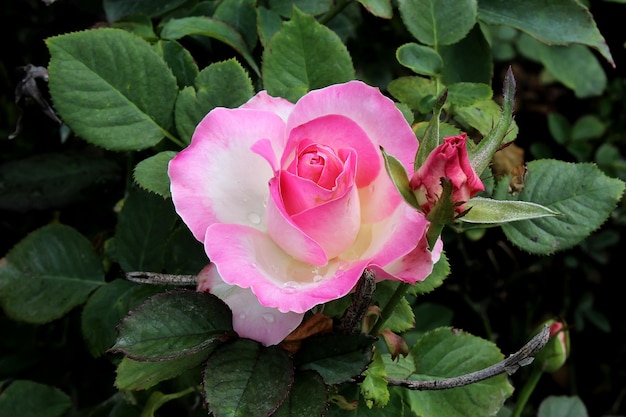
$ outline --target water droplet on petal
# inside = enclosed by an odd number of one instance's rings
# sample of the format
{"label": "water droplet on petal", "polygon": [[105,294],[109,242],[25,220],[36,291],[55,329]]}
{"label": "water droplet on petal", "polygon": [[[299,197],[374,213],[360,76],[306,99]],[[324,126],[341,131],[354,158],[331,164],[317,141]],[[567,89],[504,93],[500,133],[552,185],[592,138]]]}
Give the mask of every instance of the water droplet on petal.
{"label": "water droplet on petal", "polygon": [[246,314],[244,313],[240,313],[239,315],[239,319],[243,320],[246,319]]}
{"label": "water droplet on petal", "polygon": [[261,223],[261,218],[259,214],[252,212],[248,214],[248,219],[252,224],[257,225]]}
{"label": "water droplet on petal", "polygon": [[297,291],[299,287],[298,283],[293,281],[289,281],[284,283],[282,288],[282,292],[287,294],[291,294]]}
{"label": "water droplet on petal", "polygon": [[274,315],[270,313],[265,313],[261,316],[264,321],[271,324],[272,323],[274,323],[275,319]]}
{"label": "water droplet on petal", "polygon": [[319,282],[323,280],[325,278],[321,275],[318,274],[314,276],[313,279],[314,282]]}

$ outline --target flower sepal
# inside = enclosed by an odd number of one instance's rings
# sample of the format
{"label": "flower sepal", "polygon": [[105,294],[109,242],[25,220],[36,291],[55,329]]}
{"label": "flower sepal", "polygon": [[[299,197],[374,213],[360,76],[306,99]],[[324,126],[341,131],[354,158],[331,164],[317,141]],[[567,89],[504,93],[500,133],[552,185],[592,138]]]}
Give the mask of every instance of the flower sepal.
{"label": "flower sepal", "polygon": [[538,218],[559,216],[561,213],[555,211],[547,207],[535,203],[524,201],[511,201],[497,200],[477,196],[470,199],[466,206],[468,209],[463,216],[459,217],[460,220],[467,223],[496,224],[500,224],[517,221],[534,219]]}
{"label": "flower sepal", "polygon": [[549,319],[540,326],[549,325],[550,329],[549,341],[546,345],[535,357],[536,366],[540,366],[543,371],[549,373],[553,373],[560,369],[565,364],[570,352],[570,346],[569,331],[566,323],[562,320]]}

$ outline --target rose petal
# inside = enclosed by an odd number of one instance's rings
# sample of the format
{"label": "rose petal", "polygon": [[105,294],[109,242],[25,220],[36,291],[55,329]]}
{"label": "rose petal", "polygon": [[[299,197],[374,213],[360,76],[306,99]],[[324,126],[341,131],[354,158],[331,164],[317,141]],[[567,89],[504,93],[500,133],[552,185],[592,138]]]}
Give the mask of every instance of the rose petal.
{"label": "rose petal", "polygon": [[262,305],[278,309],[283,312],[303,313],[315,306],[341,297],[350,292],[360,277],[368,260],[357,260],[353,261],[334,259],[324,266],[316,266],[297,261],[276,245],[268,235],[256,229],[240,225],[214,224],[207,231],[207,238],[205,242],[205,249],[209,257],[216,265],[223,280],[229,284],[251,289]]}
{"label": "rose petal", "polygon": [[214,264],[210,264],[198,274],[198,291],[208,291],[223,300],[230,308],[233,314],[233,329],[243,338],[248,338],[261,342],[266,346],[278,344],[289,334],[298,327],[304,317],[304,313],[282,313],[276,309],[261,305],[256,297],[250,290],[227,284],[223,281]]}
{"label": "rose petal", "polygon": [[281,147],[284,139],[284,123],[278,116],[272,113],[255,110],[231,109],[217,108],[210,112],[199,124],[193,136],[191,144],[170,161],[168,172],[171,182],[171,191],[176,210],[198,240],[203,241],[208,225],[217,222],[246,224],[254,227],[263,228],[262,218],[269,191],[267,185],[268,181],[273,175],[272,168],[265,159],[250,150],[251,146],[261,138],[266,138],[276,147]]}
{"label": "rose petal", "polygon": [[386,171],[383,169],[372,183],[365,187],[359,189],[359,196],[361,203],[361,219],[362,223],[377,223],[389,217],[397,208],[401,204],[406,204],[397,190]]}
{"label": "rose petal", "polygon": [[395,212],[383,221],[368,225],[363,225],[353,247],[340,256],[344,259],[370,259],[369,265],[383,268],[415,250],[418,245],[423,238],[429,224],[425,217],[407,204],[403,204],[398,206]]}
{"label": "rose petal", "polygon": [[296,154],[299,144],[303,141],[309,141],[327,146],[333,149],[337,152],[341,149],[347,149],[351,148],[356,151],[358,160],[356,183],[359,188],[366,186],[374,180],[383,166],[382,156],[379,148],[364,130],[352,120],[342,115],[326,115],[307,122],[294,128],[290,132],[281,162],[281,165],[285,168],[296,158]]}
{"label": "rose petal", "polygon": [[281,198],[280,188],[277,179],[273,178],[270,182],[270,198],[268,199],[266,215],[265,219],[268,233],[277,245],[283,249],[285,253],[291,255],[297,260],[314,265],[325,265],[328,261],[328,257],[322,246],[311,237],[305,234],[286,211]]}
{"label": "rose petal", "polygon": [[413,251],[383,268],[373,266],[376,272],[377,279],[381,280],[385,279],[396,280],[411,284],[422,281],[428,277],[432,271],[435,263],[439,261],[443,248],[442,240],[438,239],[432,251],[428,250],[428,245],[426,239],[420,239],[418,245]]}
{"label": "rose petal", "polygon": [[402,162],[408,172],[413,172],[413,166],[414,158],[418,148],[418,142],[407,121],[391,99],[384,96],[378,88],[372,87],[360,81],[352,81],[342,84],[338,84],[309,92],[298,101],[290,115],[287,124],[287,131],[291,131],[298,126],[322,116],[331,115],[345,116],[355,122],[367,135],[377,150],[380,145],[390,154]]}
{"label": "rose petal", "polygon": [[321,245],[329,259],[336,257],[349,248],[353,243],[360,230],[361,225],[360,208],[358,191],[354,183],[355,167],[355,154],[348,158],[344,167],[345,171],[338,180],[352,185],[342,187],[348,191],[338,197],[292,216],[292,220],[302,232]]}
{"label": "rose petal", "polygon": [[283,98],[270,96],[264,89],[258,93],[239,108],[244,108],[268,111],[277,114],[285,123],[294,107],[294,104]]}

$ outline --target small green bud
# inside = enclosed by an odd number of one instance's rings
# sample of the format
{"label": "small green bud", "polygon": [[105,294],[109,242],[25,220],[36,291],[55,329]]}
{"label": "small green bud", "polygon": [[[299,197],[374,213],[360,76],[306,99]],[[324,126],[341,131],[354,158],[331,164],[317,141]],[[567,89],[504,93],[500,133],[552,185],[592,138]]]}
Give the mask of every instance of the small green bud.
{"label": "small green bud", "polygon": [[569,356],[570,350],[569,330],[563,321],[551,319],[543,323],[539,328],[547,324],[550,328],[550,339],[544,348],[535,355],[535,363],[542,367],[545,372],[552,373],[556,371],[562,367]]}

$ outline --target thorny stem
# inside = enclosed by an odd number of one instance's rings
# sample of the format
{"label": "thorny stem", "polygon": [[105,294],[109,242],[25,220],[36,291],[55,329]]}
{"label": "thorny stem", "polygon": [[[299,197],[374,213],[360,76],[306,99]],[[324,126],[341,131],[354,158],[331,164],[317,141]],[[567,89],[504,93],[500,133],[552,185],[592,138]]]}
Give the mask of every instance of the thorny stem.
{"label": "thorny stem", "polygon": [[376,285],[375,280],[375,275],[371,270],[365,269],[355,288],[352,298],[352,302],[342,316],[339,322],[338,330],[345,334],[350,334],[358,331],[358,326],[362,320],[370,305]]}
{"label": "thorny stem", "polygon": [[469,385],[492,377],[506,372],[508,375],[512,375],[521,367],[529,364],[534,360],[534,355],[542,349],[548,342],[550,333],[549,326],[545,325],[541,331],[536,335],[518,351],[510,355],[502,361],[486,368],[478,371],[456,377],[433,380],[419,381],[387,378],[388,384],[394,386],[398,386],[413,390],[438,390],[447,389]]}
{"label": "thorny stem", "polygon": [[187,286],[197,286],[197,275],[181,275],[165,274],[149,272],[128,272],[124,275],[129,281],[141,284],[162,285]]}

